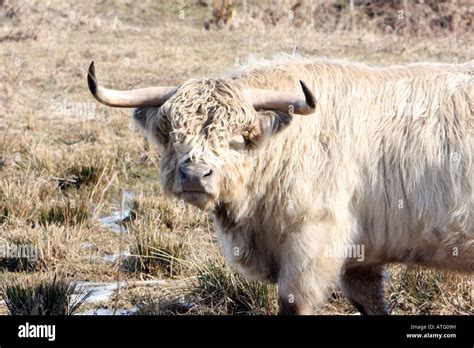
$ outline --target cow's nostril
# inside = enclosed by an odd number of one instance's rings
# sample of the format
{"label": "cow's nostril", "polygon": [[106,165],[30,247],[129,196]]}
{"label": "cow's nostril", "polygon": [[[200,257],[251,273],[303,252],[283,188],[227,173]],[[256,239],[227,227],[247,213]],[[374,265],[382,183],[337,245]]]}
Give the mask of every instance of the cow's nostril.
{"label": "cow's nostril", "polygon": [[181,168],[180,166],[179,171],[180,178],[184,180],[186,178],[186,174],[182,167]]}
{"label": "cow's nostril", "polygon": [[207,177],[211,175],[212,173],[212,169],[208,169],[207,171],[203,173],[202,177]]}

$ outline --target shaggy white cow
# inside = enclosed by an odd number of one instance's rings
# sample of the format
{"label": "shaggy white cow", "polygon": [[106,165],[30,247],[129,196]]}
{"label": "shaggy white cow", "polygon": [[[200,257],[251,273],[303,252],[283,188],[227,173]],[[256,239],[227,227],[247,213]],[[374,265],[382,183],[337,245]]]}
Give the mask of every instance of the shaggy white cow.
{"label": "shaggy white cow", "polygon": [[161,181],[166,192],[214,213],[217,230],[229,262],[237,265],[247,277],[278,283],[281,313],[307,314],[323,303],[331,286],[340,282],[345,295],[363,314],[387,314],[383,293],[383,268],[386,263],[399,262],[470,273],[474,273],[474,173],[473,168],[474,136],[474,93],[473,62],[457,65],[421,63],[403,66],[377,67],[332,60],[312,60],[291,58],[250,65],[217,78],[188,80],[177,87],[155,87],[129,91],[114,91],[98,86],[91,66],[88,79],[91,92],[101,102],[110,106],[135,107],[134,117],[161,154]]}

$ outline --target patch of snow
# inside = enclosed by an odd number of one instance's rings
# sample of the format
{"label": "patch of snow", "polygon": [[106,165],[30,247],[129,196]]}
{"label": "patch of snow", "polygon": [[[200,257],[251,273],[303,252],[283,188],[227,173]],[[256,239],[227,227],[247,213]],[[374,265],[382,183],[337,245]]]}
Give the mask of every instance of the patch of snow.
{"label": "patch of snow", "polygon": [[75,293],[77,297],[72,299],[74,301],[86,294],[86,293],[91,292],[91,295],[86,299],[85,303],[99,303],[108,301],[114,294],[118,288],[125,288],[131,286],[148,286],[163,285],[168,283],[164,280],[152,280],[148,281],[142,281],[130,282],[124,281],[107,283],[89,282],[77,282],[78,293]]}
{"label": "patch of snow", "polygon": [[113,309],[103,308],[96,308],[98,309],[93,309],[83,312],[75,314],[78,315],[133,315],[138,309],[139,308],[134,308],[128,309],[120,308],[114,311]]}
{"label": "patch of snow", "polygon": [[127,250],[125,251],[120,253],[116,253],[111,255],[106,255],[102,257],[103,260],[107,262],[115,262],[120,258],[126,258],[131,256],[131,254],[129,250]]}
{"label": "patch of snow", "polygon": [[127,219],[129,219],[131,214],[130,203],[134,196],[132,192],[124,192],[124,198],[125,206],[122,212],[122,208],[112,213],[112,215],[104,217],[99,219],[101,223],[109,228],[112,232],[119,233],[128,232],[127,227],[122,223]]}
{"label": "patch of snow", "polygon": [[129,248],[128,247],[125,251],[118,253],[111,254],[102,256],[96,255],[87,255],[82,257],[82,259],[92,261],[96,261],[96,260],[108,262],[113,262],[111,263],[117,262],[120,258],[125,259],[131,257],[132,255]]}
{"label": "patch of snow", "polygon": [[85,242],[80,244],[81,249],[93,249],[97,248],[97,245],[95,243]]}
{"label": "patch of snow", "polygon": [[80,282],[76,285],[78,285],[79,293],[76,293],[78,297],[82,296],[91,291],[91,294],[84,303],[98,303],[106,301],[112,296],[115,292],[119,288],[125,287],[127,283],[124,281],[120,282],[106,283]]}
{"label": "patch of snow", "polygon": [[104,217],[99,219],[102,224],[106,226],[112,231],[116,233],[120,233],[127,232],[127,228],[123,224],[124,219],[125,219],[130,216],[130,210],[128,209],[123,212],[123,215],[122,212],[115,212],[110,216]]}

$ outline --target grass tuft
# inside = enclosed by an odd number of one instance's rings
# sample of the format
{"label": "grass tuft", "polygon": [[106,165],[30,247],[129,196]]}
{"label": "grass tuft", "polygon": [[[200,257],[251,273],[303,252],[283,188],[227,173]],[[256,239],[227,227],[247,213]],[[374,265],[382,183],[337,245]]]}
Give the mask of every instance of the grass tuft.
{"label": "grass tuft", "polygon": [[145,296],[137,296],[133,297],[131,301],[133,305],[137,308],[136,315],[177,315],[192,314],[199,308],[192,303],[188,303],[184,301],[184,297],[176,298],[172,297],[156,298],[148,292]]}
{"label": "grass tuft", "polygon": [[213,262],[199,268],[197,276],[197,283],[193,290],[193,294],[199,298],[217,314],[275,314],[277,310],[277,292],[275,286],[259,282],[250,282],[246,280],[240,275],[231,271],[222,262]]}
{"label": "grass tuft", "polygon": [[167,234],[154,231],[150,231],[150,228],[131,228],[131,233],[133,237],[131,252],[135,257],[128,260],[128,268],[136,272],[141,272],[149,274],[160,272],[169,277],[178,275],[183,269],[183,264],[189,252],[187,244]]}
{"label": "grass tuft", "polygon": [[67,179],[63,179],[59,180],[59,187],[62,189],[74,188],[78,189],[83,186],[88,186],[97,184],[100,177],[100,172],[98,168],[94,166],[74,166],[68,170]]}
{"label": "grass tuft", "polygon": [[0,296],[5,302],[9,312],[12,315],[39,315],[43,316],[54,315],[73,315],[92,293],[89,292],[81,296],[75,295],[78,285],[70,279],[62,275],[54,274],[53,276],[49,275],[37,275],[29,277],[24,276],[6,280],[0,287]]}
{"label": "grass tuft", "polygon": [[90,210],[87,200],[81,199],[74,201],[68,200],[55,203],[51,206],[45,209],[40,210],[39,217],[39,224],[44,226],[48,224],[67,225],[71,226],[80,225],[88,221],[90,217]]}
{"label": "grass tuft", "polygon": [[452,313],[468,315],[473,313],[474,309],[472,301],[472,285],[468,278],[464,275],[453,273],[450,274],[416,267],[397,265],[391,267],[392,278],[391,285],[388,292],[388,300],[396,313],[400,312],[410,314],[448,314]]}

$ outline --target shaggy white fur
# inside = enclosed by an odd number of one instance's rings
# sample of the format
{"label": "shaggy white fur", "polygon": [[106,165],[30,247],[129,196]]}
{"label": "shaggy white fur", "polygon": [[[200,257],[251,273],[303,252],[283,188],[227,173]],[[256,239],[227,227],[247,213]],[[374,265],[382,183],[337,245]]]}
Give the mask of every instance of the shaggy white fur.
{"label": "shaggy white fur", "polygon": [[[372,67],[364,64],[326,59],[316,60],[289,57],[282,59],[260,62],[242,67],[215,79],[190,80],[181,85],[174,96],[160,108],[136,109],[135,115],[151,140],[157,144],[162,155],[161,174],[163,186],[172,195],[178,165],[188,160],[210,164],[216,174],[210,200],[199,204],[201,208],[214,210],[219,235],[230,263],[236,264],[247,277],[279,283],[282,313],[308,313],[325,301],[328,289],[342,280],[344,293],[364,313],[386,313],[383,297],[383,264],[391,262],[410,263],[469,273],[474,273],[474,115],[474,62],[458,65],[423,63],[389,67]],[[315,95],[318,104],[313,115],[301,116],[267,110],[256,111],[243,98],[242,88],[265,88],[301,95],[299,80],[303,80]],[[364,246],[364,258],[343,254],[348,245],[355,244]],[[232,148],[229,138],[242,136],[248,146],[244,151]]]}

